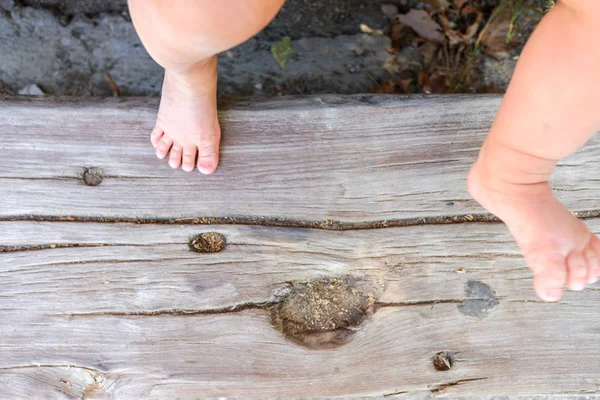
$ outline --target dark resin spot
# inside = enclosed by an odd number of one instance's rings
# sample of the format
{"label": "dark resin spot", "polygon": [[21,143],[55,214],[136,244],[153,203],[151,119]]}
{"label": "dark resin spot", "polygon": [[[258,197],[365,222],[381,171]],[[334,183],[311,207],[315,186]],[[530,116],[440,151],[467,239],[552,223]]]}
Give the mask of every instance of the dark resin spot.
{"label": "dark resin spot", "polygon": [[446,371],[452,369],[455,361],[453,353],[444,351],[445,352],[440,352],[436,354],[433,360],[433,365],[437,371]]}
{"label": "dark resin spot", "polygon": [[214,232],[207,232],[195,236],[191,238],[190,237],[189,246],[191,250],[200,253],[220,252],[225,248],[226,244],[226,239],[222,234]]}
{"label": "dark resin spot", "polygon": [[102,171],[98,168],[84,168],[83,176],[82,177],[85,184],[89,186],[96,186],[100,184],[103,180],[103,176]]}

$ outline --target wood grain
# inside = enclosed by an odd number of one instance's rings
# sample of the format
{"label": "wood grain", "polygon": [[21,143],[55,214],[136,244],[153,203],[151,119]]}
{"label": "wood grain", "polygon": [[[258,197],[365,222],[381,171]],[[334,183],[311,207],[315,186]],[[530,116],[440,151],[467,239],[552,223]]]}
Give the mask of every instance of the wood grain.
{"label": "wood grain", "polygon": [[[531,289],[531,274],[523,265],[517,249],[502,224],[471,224],[410,227],[337,232],[323,230],[238,226],[190,226],[37,222],[0,222],[0,311],[0,384],[9,398],[33,394],[46,398],[92,398],[91,391],[109,398],[350,396],[401,393],[417,395],[562,394],[595,393],[600,385],[597,343],[600,338],[600,291],[597,286],[580,293],[569,292],[559,305],[538,303]],[[383,286],[377,297],[377,312],[361,327],[347,345],[331,350],[309,350],[290,341],[272,327],[265,307],[288,282],[349,275]],[[462,313],[468,282],[482,282],[493,290],[500,304],[483,318]],[[208,230],[223,233],[229,244],[222,253],[200,254],[190,252],[186,242],[191,235]],[[454,351],[458,361],[452,371],[440,372],[433,369],[432,357],[439,351]],[[600,219],[587,221],[593,230],[600,231]],[[240,305],[250,306],[246,310],[234,311]]]}
{"label": "wood grain", "polygon": [[[0,398],[93,399],[233,397],[307,397],[393,395],[429,396],[587,394],[600,392],[600,366],[598,359],[600,289],[597,284],[580,293],[568,292],[559,304],[545,304],[535,299],[531,276],[506,228],[500,223],[429,224],[460,216],[484,213],[466,194],[464,178],[498,106],[499,97],[452,96],[448,97],[326,96],[282,100],[236,101],[222,104],[221,118],[225,132],[220,169],[210,177],[170,170],[165,162],[155,159],[149,141],[157,100],[0,99],[0,313]],[[374,314],[352,331],[349,342],[334,348],[307,348],[292,341],[272,326],[272,307],[299,284],[322,278],[351,277],[356,288],[374,299]],[[600,143],[595,139],[560,165],[553,182],[559,196],[570,208],[597,216],[600,186],[594,172],[599,167]],[[209,231],[222,233],[228,242],[223,252],[198,254],[187,248],[190,236]],[[453,352],[456,362],[450,371],[436,371],[431,360],[440,351]],[[83,171],[90,167],[100,168],[103,181],[95,187],[83,184]],[[600,232],[600,218],[586,220],[593,231]],[[379,229],[352,229],[391,225],[396,221],[408,225]],[[311,226],[347,230],[307,229]]]}
{"label": "wood grain", "polygon": [[[497,109],[500,98],[487,96],[402,97],[394,96],[323,96],[319,97],[224,104],[221,116],[224,133],[221,166],[213,176],[204,176],[171,170],[166,163],[155,158],[148,137],[155,118],[156,100],[141,99],[92,101],[87,100],[49,101],[0,100],[0,150],[9,157],[0,158],[0,185],[3,189],[0,217],[28,215],[130,217],[144,218],[253,217],[314,221],[332,220],[350,223],[478,213],[484,212],[466,193],[465,177]],[[599,191],[596,179],[600,149],[595,138],[587,147],[569,159],[557,171],[554,183],[562,200],[573,210],[596,210]],[[82,169],[91,166],[101,168],[106,176],[100,186],[90,187],[81,182]]]}

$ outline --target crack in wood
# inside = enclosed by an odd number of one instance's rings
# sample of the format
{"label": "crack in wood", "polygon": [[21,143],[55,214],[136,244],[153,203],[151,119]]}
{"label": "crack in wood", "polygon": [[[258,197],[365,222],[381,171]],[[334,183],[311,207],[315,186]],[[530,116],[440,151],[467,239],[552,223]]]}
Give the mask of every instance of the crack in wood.
{"label": "crack in wood", "polygon": [[489,378],[487,377],[481,377],[477,378],[470,378],[458,380],[450,382],[437,385],[438,386],[429,390],[433,394],[442,392],[448,388],[451,387],[457,386],[465,383],[477,381],[487,380]]}
{"label": "crack in wood", "polygon": [[443,299],[439,300],[430,300],[407,302],[376,302],[375,305],[377,308],[400,307],[423,306],[429,305],[444,304],[463,304],[466,299]]}
{"label": "crack in wood", "polygon": [[122,317],[144,317],[167,316],[186,316],[209,315],[214,315],[236,313],[249,310],[267,310],[271,307],[279,303],[276,301],[266,301],[264,302],[249,302],[228,306],[222,308],[198,310],[190,309],[173,309],[167,310],[145,311],[120,312],[116,311],[81,313],[55,314],[59,316],[66,316],[74,318],[81,317],[113,316]]}
{"label": "crack in wood", "polygon": [[0,371],[14,370],[23,369],[48,368],[56,368],[77,369],[85,370],[96,374],[103,374],[108,371],[101,371],[97,369],[90,367],[81,366],[69,364],[29,364],[27,365],[21,365],[4,367],[0,367]]}
{"label": "crack in wood", "polygon": [[[241,216],[227,217],[194,217],[170,218],[111,217],[69,216],[35,215],[21,215],[0,217],[0,222],[33,221],[38,222],[69,222],[92,223],[124,223],[170,225],[242,225],[293,228],[304,228],[339,231],[377,229],[399,227],[405,227],[425,225],[441,225],[471,223],[497,223],[502,221],[491,214],[466,214],[462,215],[427,217],[360,222],[345,222],[337,220],[303,220],[287,218]],[[580,219],[591,219],[600,217],[600,210],[574,211],[574,215]]]}
{"label": "crack in wood", "polygon": [[[389,220],[362,222],[345,222],[337,220],[303,220],[287,218],[265,217],[204,217],[162,218],[113,217],[67,216],[35,215],[24,215],[0,217],[0,222],[30,221],[41,222],[69,222],[92,223],[125,223],[171,225],[244,225],[278,227],[303,228],[330,230],[338,231],[376,229],[396,227],[404,227],[422,225],[433,225],[484,222],[501,222],[491,214],[468,214],[466,215],[427,217]],[[600,210],[597,215],[600,216]]]}
{"label": "crack in wood", "polygon": [[389,397],[403,395],[411,393],[407,391],[397,391],[399,392],[395,392],[384,394],[383,393],[383,397]]}
{"label": "crack in wood", "polygon": [[[214,315],[236,313],[249,310],[260,310],[269,311],[271,307],[281,303],[278,301],[265,301],[263,302],[249,302],[213,309],[175,309],[165,310],[128,312],[110,311],[82,313],[54,314],[58,316],[81,317],[113,316],[134,317],[177,316]],[[465,300],[455,299],[444,299],[442,300],[433,300],[409,302],[374,302],[375,308],[386,308],[420,306],[443,304],[463,304]]]}
{"label": "crack in wood", "polygon": [[31,251],[38,251],[51,249],[74,248],[84,248],[107,247],[149,247],[154,245],[148,244],[149,245],[137,244],[118,244],[96,243],[54,243],[50,244],[30,245],[0,245],[0,253],[7,253]]}

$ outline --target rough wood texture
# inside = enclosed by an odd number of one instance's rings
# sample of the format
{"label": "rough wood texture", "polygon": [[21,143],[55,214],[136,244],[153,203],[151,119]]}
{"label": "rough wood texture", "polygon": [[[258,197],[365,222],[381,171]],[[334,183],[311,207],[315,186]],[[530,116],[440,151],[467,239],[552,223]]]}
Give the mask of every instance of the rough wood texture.
{"label": "rough wood texture", "polygon": [[[484,212],[466,193],[465,176],[491,123],[500,99],[495,96],[395,97],[380,96],[323,97],[225,104],[221,116],[224,133],[221,167],[213,176],[192,176],[181,171],[173,172],[166,163],[155,158],[149,140],[149,133],[154,123],[156,100],[107,100],[96,102],[71,100],[59,102],[0,100],[0,148],[5,156],[0,159],[0,184],[4,201],[13,206],[0,209],[1,217],[32,215],[52,216],[153,218],[242,217],[249,221],[257,218],[356,223],[479,213]],[[555,183],[561,198],[572,210],[596,210],[600,190],[593,172],[599,169],[599,142],[595,140],[557,170]],[[84,168],[99,167],[104,175],[103,183],[92,190],[81,182]]]}
{"label": "rough wood texture", "polygon": [[[468,197],[461,182],[498,104],[497,97],[398,98],[367,97],[332,97],[236,104],[222,114],[226,133],[223,164],[216,176],[205,177],[174,172],[154,158],[146,139],[153,115],[147,100],[90,103],[4,100],[0,105],[0,148],[3,155],[0,166],[0,398],[102,398],[281,397],[399,395],[586,394],[599,392],[600,291],[597,286],[580,293],[567,293],[561,304],[541,304],[531,290],[531,277],[506,229],[499,223],[471,223],[354,230],[378,220],[437,222],[440,217],[482,212]],[[272,315],[283,296],[302,295],[299,284],[321,278],[345,278],[374,301],[373,314],[357,327],[340,329],[349,339],[334,346],[302,346],[273,327]],[[558,170],[556,183],[568,205],[593,215],[599,187],[592,172],[599,154],[596,140]],[[188,241],[194,235],[209,231],[223,234],[228,244],[222,252],[198,254],[189,250]],[[436,371],[432,360],[439,351],[453,352],[454,364],[449,371]],[[95,187],[83,184],[83,168],[102,168],[102,182]],[[217,217],[230,224],[200,226],[169,219]],[[341,220],[344,224],[319,224],[322,228],[341,227],[349,230],[307,229],[305,221]],[[600,219],[589,219],[590,228],[600,233]],[[273,227],[281,220],[297,227]],[[114,222],[142,218],[141,224]],[[319,301],[336,302],[326,296]]]}

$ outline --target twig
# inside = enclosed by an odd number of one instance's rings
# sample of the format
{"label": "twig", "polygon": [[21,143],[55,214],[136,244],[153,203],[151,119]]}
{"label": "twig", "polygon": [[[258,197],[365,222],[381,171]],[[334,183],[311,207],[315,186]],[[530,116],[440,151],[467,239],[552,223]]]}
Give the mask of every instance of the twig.
{"label": "twig", "polygon": [[107,71],[106,73],[105,71],[104,75],[111,87],[113,93],[113,97],[119,97],[120,93],[119,87]]}

